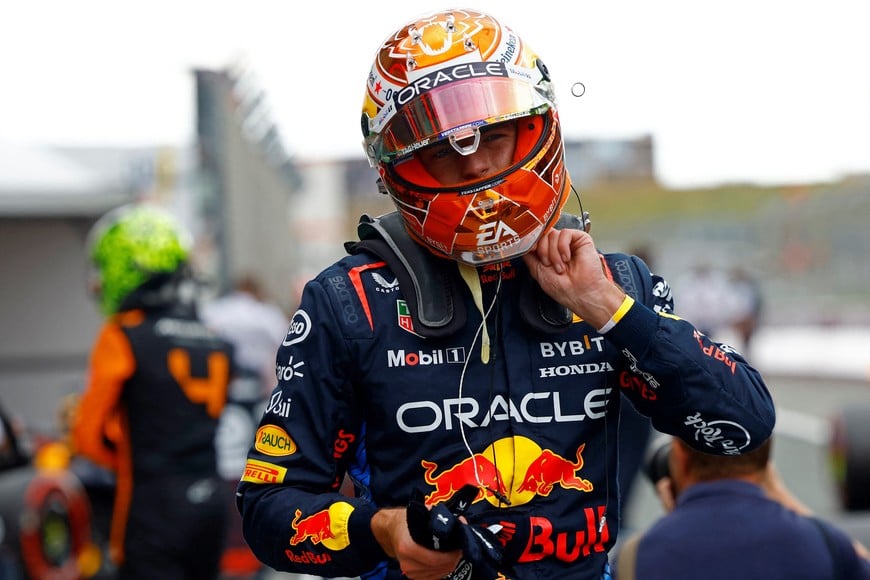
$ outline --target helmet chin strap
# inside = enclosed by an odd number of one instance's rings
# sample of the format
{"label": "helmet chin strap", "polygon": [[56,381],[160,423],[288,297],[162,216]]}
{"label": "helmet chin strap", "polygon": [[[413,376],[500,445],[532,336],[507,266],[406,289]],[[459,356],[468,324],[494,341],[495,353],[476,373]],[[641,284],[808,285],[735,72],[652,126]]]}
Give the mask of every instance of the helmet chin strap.
{"label": "helmet chin strap", "polygon": [[[476,152],[479,146],[480,140],[480,131],[478,127],[474,127],[449,135],[448,140],[452,147],[460,154],[464,156],[470,155]],[[458,141],[466,141],[469,139],[473,139],[471,143],[465,146],[461,145]]]}

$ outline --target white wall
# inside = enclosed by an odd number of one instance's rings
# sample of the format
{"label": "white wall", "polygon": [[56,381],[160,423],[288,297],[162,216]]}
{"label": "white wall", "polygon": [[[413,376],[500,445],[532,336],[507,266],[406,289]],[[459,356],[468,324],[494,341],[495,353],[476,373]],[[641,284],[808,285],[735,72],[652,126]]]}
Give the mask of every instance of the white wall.
{"label": "white wall", "polygon": [[35,428],[54,429],[57,400],[64,394],[81,390],[88,354],[101,320],[99,311],[86,292],[86,262],[83,251],[84,239],[91,222],[87,219],[48,219],[0,218],[0,350],[0,402],[11,413],[20,415]]}

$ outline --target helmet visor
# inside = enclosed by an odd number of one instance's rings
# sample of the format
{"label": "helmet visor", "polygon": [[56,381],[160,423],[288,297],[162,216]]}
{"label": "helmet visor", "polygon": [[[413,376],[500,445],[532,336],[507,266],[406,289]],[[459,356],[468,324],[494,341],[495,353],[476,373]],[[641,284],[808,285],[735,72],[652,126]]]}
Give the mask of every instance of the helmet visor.
{"label": "helmet visor", "polygon": [[[509,119],[544,112],[551,103],[527,81],[515,78],[486,76],[451,82],[431,89],[406,103],[397,111],[372,145],[371,155],[385,163],[445,138],[455,131],[471,126],[478,126],[505,121]],[[411,85],[397,95],[397,103],[405,91],[411,90],[415,85]]]}

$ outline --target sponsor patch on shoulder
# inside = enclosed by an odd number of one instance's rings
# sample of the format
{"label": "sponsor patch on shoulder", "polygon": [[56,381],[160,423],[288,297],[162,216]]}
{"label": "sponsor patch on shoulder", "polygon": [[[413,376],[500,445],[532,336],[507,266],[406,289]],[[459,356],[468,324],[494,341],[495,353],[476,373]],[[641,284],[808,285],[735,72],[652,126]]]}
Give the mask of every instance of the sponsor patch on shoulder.
{"label": "sponsor patch on shoulder", "polygon": [[265,483],[282,483],[286,474],[287,469],[278,465],[253,459],[248,459],[246,463],[243,475],[240,481],[243,481],[260,484]]}
{"label": "sponsor patch on shoulder", "polygon": [[274,456],[287,456],[297,452],[297,446],[291,437],[287,434],[285,430],[275,425],[264,425],[257,430],[254,448],[267,455]]}

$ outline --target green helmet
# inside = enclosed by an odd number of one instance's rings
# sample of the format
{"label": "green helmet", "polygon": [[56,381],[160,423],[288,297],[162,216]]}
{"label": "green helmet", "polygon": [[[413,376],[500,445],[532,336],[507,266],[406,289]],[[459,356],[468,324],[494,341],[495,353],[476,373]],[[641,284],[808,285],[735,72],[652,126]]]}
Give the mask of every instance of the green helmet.
{"label": "green helmet", "polygon": [[93,268],[90,289],[99,303],[104,314],[109,315],[118,311],[122,303],[129,295],[156,275],[175,273],[188,258],[190,244],[188,235],[171,215],[156,207],[145,205],[129,205],[112,210],[99,219],[89,232],[86,247],[87,254]]}

